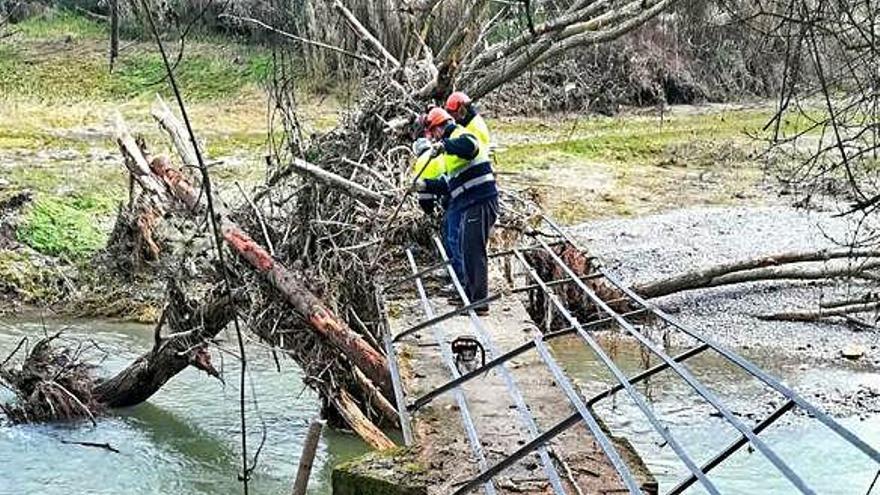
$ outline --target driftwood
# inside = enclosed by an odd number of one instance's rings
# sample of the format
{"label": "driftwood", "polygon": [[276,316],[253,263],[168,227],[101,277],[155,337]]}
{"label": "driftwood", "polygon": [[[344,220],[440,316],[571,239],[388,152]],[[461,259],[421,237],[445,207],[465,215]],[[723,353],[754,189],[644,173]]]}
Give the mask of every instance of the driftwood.
{"label": "driftwood", "polygon": [[213,368],[207,348],[207,341],[215,336],[232,321],[235,309],[235,301],[227,296],[222,296],[194,310],[188,308],[192,305],[187,303],[179,289],[172,284],[169,291],[174,303],[167,306],[165,312],[174,315],[167,318],[164,313],[162,320],[169,320],[172,336],[162,338],[160,333],[163,325],[157,324],[155,346],[109,380],[100,382],[94,389],[95,399],[110,408],[133,406],[147,400],[174,376],[190,365],[219,378],[217,371]]}
{"label": "driftwood", "polygon": [[309,480],[313,464],[324,423],[322,420],[316,418],[312,420],[304,442],[296,477],[294,482],[292,495],[306,495]]}
{"label": "driftwood", "polygon": [[355,182],[339,176],[298,158],[294,158],[291,163],[291,169],[293,172],[311,177],[333,188],[344,191],[348,194],[360,200],[369,205],[375,205],[379,203],[384,199],[382,195],[378,193],[366,188]]}
{"label": "driftwood", "polygon": [[[219,333],[231,320],[235,306],[228,296],[213,299],[201,306],[185,299],[174,284],[169,284],[169,297],[171,301],[156,329],[156,342],[154,347],[114,376],[103,381],[92,376],[93,367],[82,361],[82,345],[76,349],[52,346],[62,332],[40,340],[24,360],[20,368],[13,371],[0,366],[0,380],[16,393],[17,401],[0,407],[12,421],[21,422],[85,419],[95,422],[95,416],[111,408],[132,406],[146,401],[173,377],[191,365],[219,378],[218,372],[213,368],[207,348],[207,340]],[[172,333],[163,339],[160,333],[166,322]]]}
{"label": "driftwood", "polygon": [[[590,259],[585,253],[568,244],[553,248],[555,252],[577,275],[584,278],[584,284],[618,313],[624,313],[633,310],[624,293],[601,278],[584,277],[595,272]],[[556,295],[565,302],[579,320],[586,322],[601,316],[603,312],[595,304],[576,284],[563,284],[555,289]],[[549,306],[549,302],[541,291],[531,291],[529,295],[528,311],[533,320],[544,330],[554,329],[556,324],[563,324],[562,319],[554,320],[555,311]],[[541,278],[547,281],[566,280],[569,276],[553,259],[548,253],[541,251],[527,251],[525,255],[529,262],[536,270]]]}
{"label": "driftwood", "polygon": [[764,320],[787,321],[804,321],[813,322],[828,318],[837,317],[845,317],[849,315],[861,313],[874,312],[880,310],[880,302],[871,302],[867,303],[838,305],[830,308],[822,308],[810,310],[801,310],[781,312],[771,314],[759,315],[757,317]]}
{"label": "driftwood", "polygon": [[[780,280],[784,279],[801,280],[821,279],[838,277],[855,276],[880,266],[880,262],[871,259],[880,257],[880,250],[866,250],[838,249],[840,250],[823,250],[807,252],[790,252],[727,263],[689,272],[664,279],[635,285],[632,289],[644,298],[655,298],[683,291],[763,280]],[[805,266],[804,263],[829,262],[833,260],[851,260],[830,266]],[[858,259],[867,260],[862,262],[852,261]]]}
{"label": "driftwood", "polygon": [[333,5],[336,10],[340,13],[348,24],[357,34],[361,38],[371,45],[386,60],[395,68],[400,67],[400,63],[384,46],[381,42],[372,35],[367,28],[363,26],[361,22],[338,0],[336,0]]}
{"label": "driftwood", "polygon": [[[274,258],[221,209],[216,210],[224,244],[234,253],[280,296],[321,340],[337,349],[351,363],[352,383],[358,390],[358,395],[379,412],[379,416],[392,423],[397,414],[386,398],[392,396],[390,381],[385,357],[353,330],[328,307],[304,284],[305,276],[290,269]],[[187,177],[172,165],[169,157],[157,156],[148,161],[149,175],[135,168],[144,160],[127,159],[126,164],[139,172],[132,175],[138,183],[162,184],[163,196],[170,198],[167,210],[194,217],[204,210],[199,191],[191,185]],[[359,408],[358,404],[344,385],[321,382],[315,385],[330,402],[348,426],[376,448],[385,448],[392,444]],[[185,140],[173,138],[182,135],[179,122],[170,111],[164,110],[160,100],[153,115],[170,135],[185,162],[191,150]],[[121,143],[134,141],[129,139],[123,125],[118,125],[118,135]],[[261,337],[270,342],[277,343],[277,336],[257,331]],[[295,340],[288,340],[286,346],[282,340],[281,348],[298,345]],[[121,146],[123,152],[128,152],[131,147]]]}

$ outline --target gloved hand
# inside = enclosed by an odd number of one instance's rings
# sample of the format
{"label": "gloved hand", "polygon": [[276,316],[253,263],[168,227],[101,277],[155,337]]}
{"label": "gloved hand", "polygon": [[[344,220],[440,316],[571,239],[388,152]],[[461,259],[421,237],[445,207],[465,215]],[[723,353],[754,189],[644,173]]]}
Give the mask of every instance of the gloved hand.
{"label": "gloved hand", "polygon": [[431,148],[434,153],[437,154],[442,153],[444,150],[444,144],[442,140],[439,140],[431,144]]}
{"label": "gloved hand", "polygon": [[424,180],[420,179],[414,181],[411,186],[410,189],[411,192],[422,192],[426,190],[426,184]]}
{"label": "gloved hand", "polygon": [[432,148],[430,141],[426,138],[422,137],[415,140],[412,145],[412,152],[417,156],[419,156],[426,151]]}

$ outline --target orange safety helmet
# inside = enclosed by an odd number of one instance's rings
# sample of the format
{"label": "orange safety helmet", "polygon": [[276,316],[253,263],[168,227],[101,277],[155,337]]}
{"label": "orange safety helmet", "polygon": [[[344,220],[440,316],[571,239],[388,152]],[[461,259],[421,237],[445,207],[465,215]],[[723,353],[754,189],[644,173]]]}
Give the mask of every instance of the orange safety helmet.
{"label": "orange safety helmet", "polygon": [[447,111],[440,107],[435,107],[429,111],[425,120],[428,132],[445,124],[453,119]]}
{"label": "orange safety helmet", "polygon": [[445,103],[445,109],[450,112],[457,112],[464,106],[470,105],[471,101],[470,97],[463,92],[457,91],[450,94]]}

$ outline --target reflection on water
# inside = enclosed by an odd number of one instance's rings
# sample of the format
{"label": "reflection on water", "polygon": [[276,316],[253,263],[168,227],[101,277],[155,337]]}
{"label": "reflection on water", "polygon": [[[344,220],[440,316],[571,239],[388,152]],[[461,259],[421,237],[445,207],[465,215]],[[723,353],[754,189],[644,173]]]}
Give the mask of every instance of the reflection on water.
{"label": "reflection on water", "polygon": [[[788,414],[761,434],[761,438],[819,494],[865,495],[880,466],[819,423],[800,413]],[[667,370],[637,388],[651,398],[654,411],[684,448],[700,465],[738,437],[738,433],[721,418],[675,374]],[[660,483],[662,494],[689,473],[673,452],[652,429],[625,392],[618,395],[596,406],[596,411],[616,436],[623,436],[629,439]],[[705,384],[750,427],[781,404],[779,396],[768,392],[756,380],[708,351],[688,361],[688,366],[697,378]],[[709,477],[724,494],[788,494],[798,492],[759,452],[750,452],[744,448],[710,473]],[[784,356],[746,352],[746,356],[796,390],[851,388],[863,384],[877,386],[880,380],[877,374],[839,368],[818,368],[793,362]],[[569,373],[577,380],[588,396],[608,387],[614,380],[577,337],[554,343],[554,351]],[[615,348],[614,359],[630,377],[644,369],[644,358],[631,342],[604,338],[603,347]],[[861,419],[854,417],[839,418],[840,422],[872,446],[880,446],[880,414]],[[706,493],[695,486],[688,493]],[[659,361],[655,358],[650,364],[655,366]]]}
{"label": "reflection on water", "polygon": [[[238,402],[238,367],[235,359],[223,359],[214,351],[215,365],[225,373],[227,386],[193,369],[184,370],[148,402],[99,420],[95,428],[90,423],[0,427],[0,495],[89,493],[94,494],[149,493],[154,494],[224,494],[241,492],[237,476],[241,465]],[[249,453],[256,452],[265,426],[266,438],[251,485],[253,494],[273,494],[289,492],[309,420],[318,413],[319,400],[311,390],[303,389],[299,369],[291,362],[282,360],[282,373],[277,373],[273,360],[263,348],[253,347],[249,351],[248,420]],[[101,373],[114,373],[152,345],[152,328],[139,325],[78,321],[64,333],[69,340],[94,340],[107,355]],[[327,429],[318,451],[310,494],[329,494],[331,465],[366,451],[360,440]],[[44,332],[42,323],[0,321],[0,356],[5,357],[24,335],[38,339]],[[101,449],[65,444],[60,440],[108,443],[122,452],[117,454]],[[58,323],[46,323],[47,332],[61,328]]]}

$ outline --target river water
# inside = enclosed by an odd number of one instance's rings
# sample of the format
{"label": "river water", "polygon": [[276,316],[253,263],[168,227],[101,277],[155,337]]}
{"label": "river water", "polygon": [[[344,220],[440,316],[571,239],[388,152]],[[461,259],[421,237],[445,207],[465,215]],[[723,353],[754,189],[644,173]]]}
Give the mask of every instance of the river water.
{"label": "river water", "polygon": [[[149,402],[99,419],[97,424],[0,426],[0,495],[39,494],[112,494],[135,493],[192,495],[241,493],[236,476],[240,469],[239,368],[236,358],[213,351],[215,368],[222,367],[227,385],[189,367],[161,389]],[[274,361],[265,349],[251,345],[249,356],[248,444],[251,456],[260,443],[265,425],[266,438],[251,485],[253,495],[289,493],[309,421],[320,412],[317,394],[303,387],[298,367],[289,360],[281,359],[282,373],[277,372]],[[65,324],[67,342],[94,341],[105,353],[94,351],[94,357],[107,356],[100,366],[102,375],[118,371],[152,346],[152,327],[96,321],[79,321]],[[325,429],[317,456],[310,486],[310,494],[330,494],[330,466],[367,451],[358,438]],[[24,335],[33,342],[45,332],[62,328],[59,322],[36,323],[5,320],[0,325],[0,359],[4,359]],[[106,450],[61,443],[64,441],[106,442],[121,451],[117,454]],[[225,347],[237,351],[233,335],[228,335]],[[8,392],[0,388],[0,396],[8,397]]]}
{"label": "river water", "polygon": [[[864,495],[880,470],[880,466],[827,428],[803,414],[789,412],[759,436],[817,493],[833,495]],[[880,374],[860,369],[842,362],[838,365],[798,363],[782,353],[752,350],[741,350],[743,355],[822,408],[833,410],[838,421],[875,448],[880,448],[880,414],[857,414],[847,396],[862,387],[880,392]],[[738,438],[739,434],[671,370],[667,370],[636,388],[651,398],[651,408],[699,466]],[[625,393],[618,393],[614,398],[603,401],[595,409],[614,435],[628,438],[659,482],[663,494],[690,472],[651,426]],[[750,427],[782,404],[781,397],[762,386],[760,382],[709,350],[687,361],[689,370]],[[742,448],[708,475],[723,494],[751,495],[799,493],[762,454]],[[603,390],[615,382],[602,364],[591,358],[581,341],[572,338],[554,343],[554,352],[588,397]],[[604,338],[606,350],[614,348],[614,359],[630,377],[645,369],[642,355],[630,340],[618,340],[614,347]],[[695,485],[687,494],[707,493]],[[673,355],[685,349],[669,349]],[[660,362],[656,358],[649,363],[652,367]],[[880,494],[880,486],[875,486],[873,493]]]}
{"label": "river water", "polygon": [[[213,350],[215,365],[223,368],[226,385],[193,369],[184,370],[145,404],[99,419],[97,424],[0,426],[0,495],[85,493],[90,494],[148,493],[181,495],[240,493],[236,477],[240,464],[237,360]],[[249,446],[252,452],[260,442],[265,424],[266,438],[251,485],[253,494],[289,493],[307,424],[319,411],[317,395],[302,386],[298,367],[282,358],[282,373],[277,373],[273,359],[263,347],[249,347]],[[865,495],[878,466],[813,420],[791,414],[761,435],[820,494]],[[654,410],[697,461],[704,461],[735,438],[737,434],[668,371],[639,387],[651,397]],[[615,435],[627,436],[661,484],[661,493],[674,485],[687,470],[663,444],[623,393],[595,409]],[[845,366],[806,365],[772,353],[744,351],[749,358],[813,400],[815,393],[840,392],[864,386],[880,391],[880,375]],[[687,362],[695,374],[750,424],[769,413],[780,402],[751,379],[707,353]],[[147,326],[96,321],[65,322],[67,342],[94,341],[102,350],[101,374],[115,372],[151,346],[153,330]],[[725,494],[784,494],[796,492],[760,454],[742,450],[709,475]],[[313,472],[310,494],[330,494],[330,466],[366,451],[365,446],[354,437],[325,429]],[[588,394],[602,390],[611,378],[576,339],[555,342],[555,353]],[[24,335],[32,340],[62,327],[60,322],[0,321],[0,358],[4,358]],[[874,446],[880,445],[880,415],[853,416],[850,408],[840,408],[841,422]],[[621,340],[613,354],[626,373],[635,374],[645,366],[636,348]],[[107,442],[121,453],[68,444],[61,441]],[[233,335],[228,335],[224,347],[235,350]],[[698,488],[687,493],[703,493]]]}

